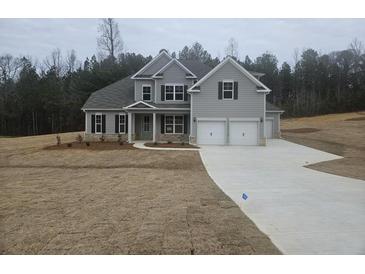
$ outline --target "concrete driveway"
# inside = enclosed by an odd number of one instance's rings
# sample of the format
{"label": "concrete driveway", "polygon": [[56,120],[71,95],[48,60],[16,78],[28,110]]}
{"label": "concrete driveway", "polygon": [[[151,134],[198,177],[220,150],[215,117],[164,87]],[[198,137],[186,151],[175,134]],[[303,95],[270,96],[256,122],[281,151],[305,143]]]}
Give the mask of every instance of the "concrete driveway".
{"label": "concrete driveway", "polygon": [[[209,174],[219,187],[237,203],[240,207],[273,242],[284,254],[365,254],[365,181],[338,176],[312,170],[303,166],[318,162],[341,158],[342,157],[281,140],[269,140],[267,147],[245,147],[203,146],[200,153]],[[242,198],[242,193],[248,194],[247,201]]]}

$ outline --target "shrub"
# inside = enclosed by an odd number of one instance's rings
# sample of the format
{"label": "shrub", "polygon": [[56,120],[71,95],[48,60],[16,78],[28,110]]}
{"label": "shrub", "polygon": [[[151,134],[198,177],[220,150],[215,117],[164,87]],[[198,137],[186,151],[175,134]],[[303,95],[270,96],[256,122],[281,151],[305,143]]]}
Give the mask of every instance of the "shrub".
{"label": "shrub", "polygon": [[72,143],[68,143],[67,146],[68,147],[72,147]]}
{"label": "shrub", "polygon": [[90,143],[88,142],[86,142],[86,146],[90,146]]}
{"label": "shrub", "polygon": [[103,133],[100,138],[100,141],[103,142],[105,141],[105,137]]}
{"label": "shrub", "polygon": [[181,141],[181,145],[184,146],[185,144],[184,140],[182,143]]}
{"label": "shrub", "polygon": [[155,146],[159,143],[156,142],[154,142],[153,145]]}
{"label": "shrub", "polygon": [[76,138],[76,142],[77,141],[81,144],[83,140],[83,136],[82,138],[81,134],[78,134]]}
{"label": "shrub", "polygon": [[56,137],[57,142],[57,146],[60,146],[61,144],[61,138],[58,134]]}
{"label": "shrub", "polygon": [[119,145],[124,145],[124,141],[122,139],[120,142],[119,140]]}
{"label": "shrub", "polygon": [[166,143],[171,144],[172,144],[172,141],[169,141]]}
{"label": "shrub", "polygon": [[119,143],[123,142],[122,137],[122,135],[120,134],[118,134],[118,141]]}

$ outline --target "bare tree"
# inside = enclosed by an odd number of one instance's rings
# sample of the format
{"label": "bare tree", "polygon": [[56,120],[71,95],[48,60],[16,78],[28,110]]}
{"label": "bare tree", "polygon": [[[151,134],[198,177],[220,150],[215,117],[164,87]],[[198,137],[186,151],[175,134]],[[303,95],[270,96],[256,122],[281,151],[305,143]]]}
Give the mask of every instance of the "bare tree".
{"label": "bare tree", "polygon": [[123,42],[120,36],[119,28],[117,22],[112,18],[108,18],[106,19],[102,19],[102,21],[100,25],[99,24],[98,32],[100,33],[100,37],[97,39],[97,43],[100,50],[104,52],[109,56],[107,57],[111,57],[114,61],[116,57],[123,49]]}
{"label": "bare tree", "polygon": [[72,49],[70,52],[69,51],[66,58],[66,62],[67,72],[70,73],[74,72],[76,67],[76,63],[77,59],[75,50]]}
{"label": "bare tree", "polygon": [[21,66],[21,60],[18,58],[14,58],[11,54],[7,54],[3,56],[0,56],[0,82],[6,82],[11,79],[15,79],[16,76],[18,71]]}
{"label": "bare tree", "polygon": [[228,45],[225,50],[226,55],[233,57],[237,59],[238,57],[238,43],[234,38],[230,38],[228,42]]}
{"label": "bare tree", "polygon": [[62,57],[61,50],[58,48],[53,51],[52,52],[50,56],[45,59],[44,63],[48,70],[53,69],[54,69],[56,74],[58,77],[62,75],[63,74],[64,66],[62,59]]}
{"label": "bare tree", "polygon": [[352,41],[352,42],[349,47],[350,47],[350,48],[356,57],[357,56],[361,56],[364,52],[364,46],[362,42],[356,38]]}

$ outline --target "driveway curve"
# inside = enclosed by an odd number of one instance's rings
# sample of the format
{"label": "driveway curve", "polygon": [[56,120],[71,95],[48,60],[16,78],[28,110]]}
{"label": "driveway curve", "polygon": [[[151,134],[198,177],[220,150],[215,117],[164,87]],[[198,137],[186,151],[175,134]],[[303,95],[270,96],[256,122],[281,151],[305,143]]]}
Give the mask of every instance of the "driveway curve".
{"label": "driveway curve", "polygon": [[[262,231],[268,235],[276,246],[285,254],[365,254],[365,181],[334,175],[313,170],[303,166],[323,161],[338,159],[342,157],[282,140],[269,140],[267,147],[252,147],[202,146],[200,152],[202,160],[209,174],[218,186],[239,205],[242,211],[250,217]],[[248,196],[246,200],[242,199],[243,192]]]}

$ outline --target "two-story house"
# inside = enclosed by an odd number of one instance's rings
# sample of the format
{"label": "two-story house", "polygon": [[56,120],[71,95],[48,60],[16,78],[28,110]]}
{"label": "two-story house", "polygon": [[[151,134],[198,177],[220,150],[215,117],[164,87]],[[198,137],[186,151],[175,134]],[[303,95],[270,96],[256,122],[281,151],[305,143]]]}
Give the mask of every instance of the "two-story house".
{"label": "two-story house", "polygon": [[280,116],[283,111],[265,101],[266,96],[271,90],[258,80],[262,74],[248,71],[229,56],[214,68],[208,66],[196,60],[179,60],[171,57],[165,50],[161,50],[159,54],[132,76],[127,77],[95,92],[90,96],[82,108],[85,113],[85,140],[99,140],[102,134],[106,140],[117,140],[118,135],[129,142],[136,140],[148,140],[152,142],[168,141],[177,142],[187,142],[200,145],[204,144],[225,145],[266,145],[266,138],[275,138],[280,137]]}

